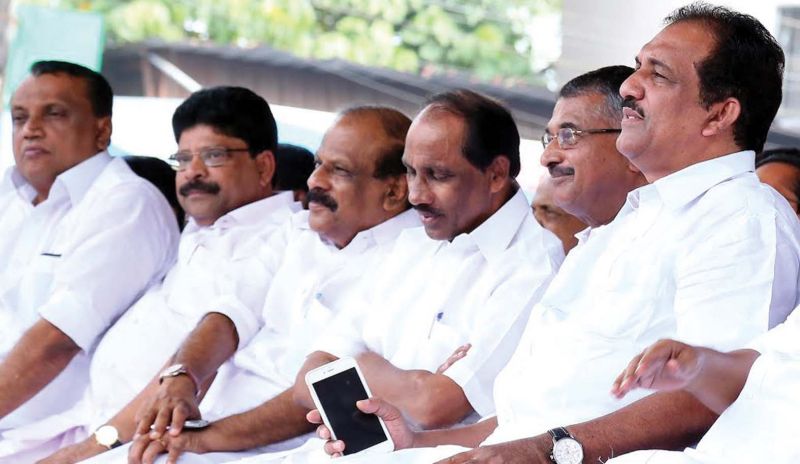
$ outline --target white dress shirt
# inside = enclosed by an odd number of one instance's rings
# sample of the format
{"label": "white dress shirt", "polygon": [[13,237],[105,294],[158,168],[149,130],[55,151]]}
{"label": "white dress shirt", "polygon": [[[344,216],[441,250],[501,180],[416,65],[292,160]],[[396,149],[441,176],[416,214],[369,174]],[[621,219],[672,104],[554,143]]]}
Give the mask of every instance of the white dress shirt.
{"label": "white dress shirt", "polygon": [[800,242],[800,226],[793,212],[774,190],[759,182],[753,171],[753,152],[740,152],[691,166],[630,193],[620,213],[609,225],[592,230],[590,239],[574,249],[536,309],[515,356],[494,384],[499,426],[486,443],[496,443],[536,435],[556,426],[572,424],[599,417],[646,395],[638,391],[619,402],[608,393],[614,379],[633,357],[658,339],[668,337],[725,351],[740,347],[784,318],[796,306]]}
{"label": "white dress shirt", "polygon": [[800,462],[800,445],[796,442],[800,431],[797,418],[800,414],[800,324],[800,312],[795,311],[785,323],[762,336],[748,347],[762,353],[751,368],[746,384],[738,398],[717,420],[695,449],[687,449],[683,452],[672,452],[651,450],[631,453],[609,461],[609,464],[748,464],[754,463],[793,464]]}
{"label": "white dress shirt", "polygon": [[[224,366],[201,406],[205,417],[216,419],[250,409],[292,386],[297,372],[312,349],[313,343],[326,329],[336,315],[356,298],[359,289],[356,283],[377,269],[393,247],[402,230],[420,226],[416,212],[406,211],[370,229],[358,233],[348,245],[341,249],[320,237],[308,224],[308,211],[302,211],[292,218],[292,229],[281,261],[275,273],[275,278],[264,300],[262,313],[264,324],[259,333]],[[274,265],[274,255],[266,250],[261,256],[267,268]]]}
{"label": "white dress shirt", "polygon": [[[260,307],[273,275],[252,257],[265,244],[262,240],[281,230],[293,213],[293,198],[290,191],[244,205],[220,217],[209,227],[200,227],[191,218],[180,239],[178,259],[162,282],[151,287],[102,338],[91,361],[89,386],[80,402],[68,411],[8,432],[0,437],[0,457],[51,442],[54,437],[64,434],[61,445],[71,437],[87,436],[115,414],[146,386],[203,316],[211,312],[221,313],[233,321],[242,343],[246,343],[261,325]],[[272,253],[280,253],[283,248],[275,248]],[[75,433],[74,428],[82,428],[82,433]]]}
{"label": "white dress shirt", "polygon": [[[753,152],[740,152],[694,165],[631,192],[619,215],[609,224],[581,235],[579,245],[571,251],[539,304],[533,309],[528,326],[513,357],[495,381],[494,392],[499,426],[482,444],[493,444],[538,435],[553,427],[578,423],[605,415],[648,394],[642,391],[632,392],[623,400],[615,400],[609,393],[613,380],[634,356],[660,338],[671,338],[724,350],[740,348],[790,312],[796,306],[798,270],[798,221],[788,205],[772,188],[760,183],[753,172]],[[459,451],[458,446],[400,452],[382,461],[396,463],[431,462]]]}
{"label": "white dress shirt", "polygon": [[366,351],[377,353],[400,369],[423,369],[433,372],[462,344],[471,343],[472,347],[466,356],[444,372],[461,387],[475,411],[482,416],[493,414],[492,387],[496,375],[508,361],[518,342],[532,306],[538,301],[563,259],[563,248],[555,236],[538,225],[522,192],[518,191],[509,201],[471,233],[460,234],[450,242],[429,239],[422,227],[407,231],[401,236],[393,253],[382,266],[381,277],[374,285],[366,302],[347,319],[340,319],[329,335],[319,342],[318,348],[339,357],[354,356]]}
{"label": "white dress shirt", "polygon": [[[406,211],[372,228],[358,233],[348,245],[339,249],[309,227],[307,210],[293,216],[281,235],[275,235],[270,242],[283,244],[284,252],[279,258],[272,252],[273,244],[267,246],[258,254],[264,268],[276,268],[275,277],[263,303],[264,326],[231,360],[223,365],[201,405],[203,418],[214,420],[251,409],[291,387],[296,374],[320,333],[355,297],[360,288],[355,283],[377,270],[394,245],[399,234],[406,229],[419,226],[419,219],[415,211]],[[310,437],[304,436],[249,451],[236,453],[183,454],[179,460],[183,463],[217,463],[261,453],[272,453],[297,447]],[[88,460],[93,464],[126,462],[129,444]],[[155,462],[163,464],[167,456],[162,456]]]}
{"label": "white dress shirt", "polygon": [[12,428],[63,410],[79,398],[86,383],[88,359],[98,339],[115,320],[152,284],[159,281],[174,260],[178,236],[177,224],[174,213],[161,193],[152,185],[132,172],[123,159],[113,159],[103,151],[57,176],[46,200],[34,206],[35,191],[22,177],[16,168],[10,168],[0,186],[0,234],[7,238],[0,243],[0,360],[5,358],[24,332],[40,318],[47,320],[68,336],[83,350],[54,381],[15,412],[0,421],[0,430]]}

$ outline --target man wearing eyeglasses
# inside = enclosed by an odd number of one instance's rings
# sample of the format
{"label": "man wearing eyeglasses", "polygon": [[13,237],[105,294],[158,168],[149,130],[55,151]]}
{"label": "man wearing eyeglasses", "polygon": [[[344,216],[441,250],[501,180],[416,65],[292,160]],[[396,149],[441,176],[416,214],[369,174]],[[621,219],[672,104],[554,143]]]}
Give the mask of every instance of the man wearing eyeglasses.
{"label": "man wearing eyeglasses", "polygon": [[[711,424],[716,416],[686,392],[662,392],[648,396],[643,391],[616,402],[607,391],[622,365],[657,339],[669,337],[722,350],[736,349],[780,322],[796,306],[800,245],[800,231],[793,212],[775,191],[759,183],[753,171],[754,152],[761,149],[779,104],[783,53],[768,31],[755,19],[723,8],[695,4],[679,9],[667,18],[668,26],[639,52],[636,71],[619,86],[626,103],[617,148],[651,183],[629,193],[621,210],[609,225],[591,229],[585,239],[571,252],[529,322],[527,332],[516,353],[494,384],[499,409],[496,420],[483,425],[492,433],[481,447],[447,458],[446,463],[510,462],[572,464],[604,461],[613,456],[640,448],[681,448],[692,444]],[[475,445],[487,435],[411,433],[398,419],[395,408],[376,400],[363,405],[362,410],[388,417],[400,446],[443,444]],[[565,144],[610,136],[602,133],[578,135],[563,134]],[[327,444],[328,452],[342,451],[340,441]],[[575,129],[607,129],[615,126],[582,126]],[[441,449],[432,458],[447,456],[453,450]]]}
{"label": "man wearing eyeglasses", "polygon": [[[64,445],[80,442],[77,446],[63,452],[59,458],[77,460],[116,445],[120,439],[130,439],[134,426],[133,420],[114,422],[111,416],[144,388],[190,330],[202,319],[232,321],[244,342],[260,326],[257,311],[248,309],[264,296],[260,286],[268,286],[271,275],[252,264],[251,258],[260,243],[252,238],[276,231],[294,212],[292,193],[273,195],[271,189],[277,129],[267,102],[246,88],[220,87],[197,92],[179,106],[173,117],[173,127],[179,150],[171,158],[177,170],[176,184],[179,200],[189,219],[181,237],[177,261],[162,282],[151,287],[107,333],[96,348],[90,367],[90,386],[79,403],[65,412],[7,433],[0,437],[0,459],[31,462],[49,454]],[[251,288],[240,282],[245,279],[260,281]],[[173,375],[180,375],[181,367],[173,367]]]}
{"label": "man wearing eyeglasses", "polygon": [[98,339],[147,287],[160,280],[173,261],[179,233],[174,214],[163,196],[152,185],[134,174],[123,160],[111,158],[106,150],[111,138],[112,88],[101,74],[79,65],[61,61],[43,61],[32,64],[29,76],[15,89],[10,105],[15,166],[8,170],[0,183],[0,371],[0,431],[18,427],[66,409],[77,401],[86,384],[87,366]]}
{"label": "man wearing eyeglasses", "polygon": [[[239,308],[255,325],[241,323],[246,318],[224,317],[215,313],[205,316],[181,342],[191,325],[182,330],[171,329],[171,335],[180,346],[160,374],[130,403],[107,387],[104,395],[96,395],[96,408],[109,404],[101,399],[112,398],[121,409],[108,423],[119,430],[121,441],[129,441],[135,428],[140,436],[134,445],[94,458],[102,462],[122,459],[129,449],[134,460],[142,453],[150,460],[165,450],[176,456],[181,450],[201,451],[186,444],[187,440],[206,451],[227,450],[257,439],[284,447],[300,444],[309,430],[303,414],[283,391],[287,389],[315,337],[358,290],[356,283],[390,249],[399,232],[420,223],[409,209],[404,171],[400,158],[409,118],[394,109],[383,107],[356,107],[343,111],[325,135],[316,157],[316,168],[309,180],[311,209],[292,215],[278,231],[248,229],[250,238],[239,235],[236,258],[244,263],[231,281],[221,274],[227,266],[212,270],[221,281],[216,286],[237,288],[242,295],[197,302],[196,306],[212,311]],[[90,439],[57,454],[58,459],[91,456],[105,451]],[[225,201],[199,198],[193,205],[196,211],[208,213]],[[203,419],[213,421],[207,430],[188,430],[202,412]],[[229,101],[224,104],[241,112],[245,106],[241,102]],[[198,106],[214,112],[213,102]],[[222,144],[222,148],[234,148],[242,144]],[[252,428],[246,435],[238,432],[248,426]],[[197,155],[190,160],[199,167]],[[119,411],[105,407],[106,414]],[[218,159],[207,160],[222,167]],[[300,436],[296,441],[281,442]],[[225,363],[238,350],[236,357]]]}

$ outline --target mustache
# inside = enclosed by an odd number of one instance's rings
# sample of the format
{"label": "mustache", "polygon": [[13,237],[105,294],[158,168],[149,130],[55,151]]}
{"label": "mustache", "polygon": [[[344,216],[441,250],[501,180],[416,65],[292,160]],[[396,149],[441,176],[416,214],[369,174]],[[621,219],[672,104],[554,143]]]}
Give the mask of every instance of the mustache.
{"label": "mustache", "polygon": [[197,191],[210,194],[215,194],[219,193],[220,189],[219,185],[215,183],[207,183],[197,179],[193,179],[179,188],[178,193],[182,196],[187,196],[193,191]]}
{"label": "mustache", "polygon": [[412,206],[417,212],[422,213],[426,213],[432,215],[443,215],[442,211],[441,211],[430,206],[425,204],[422,204],[418,205],[412,205]]}
{"label": "mustache", "polygon": [[575,173],[574,168],[562,166],[555,163],[550,163],[547,167],[551,177],[556,177],[572,175]]}
{"label": "mustache", "polygon": [[308,203],[316,203],[321,205],[329,209],[333,212],[336,212],[338,208],[338,203],[329,195],[324,191],[318,187],[309,190],[307,195],[307,199]]}
{"label": "mustache", "polygon": [[625,97],[623,101],[621,106],[624,108],[625,107],[632,109],[636,112],[643,117],[645,116],[643,109],[637,104],[634,98],[629,96],[630,97]]}

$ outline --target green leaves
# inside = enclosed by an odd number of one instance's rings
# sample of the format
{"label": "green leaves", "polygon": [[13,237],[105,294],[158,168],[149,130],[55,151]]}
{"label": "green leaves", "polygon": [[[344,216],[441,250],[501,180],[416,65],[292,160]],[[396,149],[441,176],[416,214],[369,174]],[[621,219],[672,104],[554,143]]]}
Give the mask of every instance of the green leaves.
{"label": "green leaves", "polygon": [[532,15],[561,8],[559,0],[213,0],[21,0],[21,3],[35,3],[74,9],[88,9],[104,13],[107,19],[109,40],[116,42],[135,42],[151,38],[161,38],[168,41],[197,40],[248,46],[263,44],[304,56],[321,59],[341,58],[367,65],[388,67],[408,72],[419,72],[423,67],[435,71],[459,70],[469,72],[486,79],[531,77],[532,45],[527,33]]}

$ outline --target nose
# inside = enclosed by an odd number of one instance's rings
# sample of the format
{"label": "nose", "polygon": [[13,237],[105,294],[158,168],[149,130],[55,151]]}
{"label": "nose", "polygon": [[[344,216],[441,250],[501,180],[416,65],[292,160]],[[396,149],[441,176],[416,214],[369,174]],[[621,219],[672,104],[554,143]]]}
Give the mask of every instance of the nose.
{"label": "nose", "polygon": [[328,177],[322,165],[318,165],[314,170],[308,178],[307,183],[309,189],[319,188],[323,190],[328,190],[330,186]]}
{"label": "nose", "polygon": [[37,138],[42,136],[42,118],[35,114],[29,115],[22,128],[22,136],[26,139]]}
{"label": "nose", "polygon": [[639,76],[640,70],[637,70],[627,78],[621,85],[619,93],[624,98],[632,98],[636,100],[641,99],[643,94],[643,89],[641,85]]}
{"label": "nose", "polygon": [[564,155],[557,138],[554,138],[548,145],[544,150],[540,158],[540,163],[543,167],[547,167],[552,164],[560,164],[564,159]]}
{"label": "nose", "polygon": [[427,183],[418,176],[408,176],[407,180],[409,193],[408,194],[408,200],[413,205],[423,205],[432,203],[433,200],[430,188]]}
{"label": "nose", "polygon": [[190,163],[183,172],[184,176],[191,179],[194,178],[204,177],[208,175],[208,169],[201,157],[196,154],[193,155]]}

